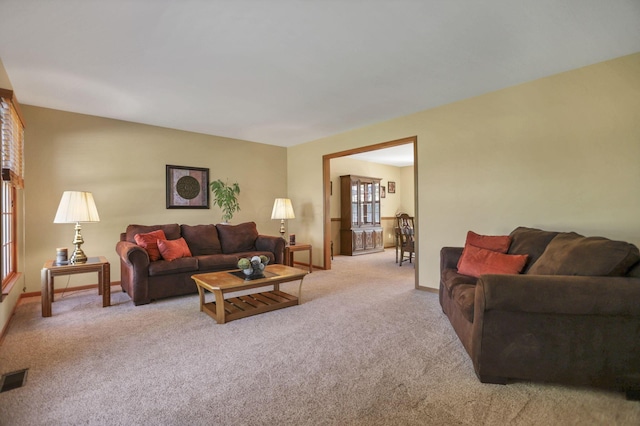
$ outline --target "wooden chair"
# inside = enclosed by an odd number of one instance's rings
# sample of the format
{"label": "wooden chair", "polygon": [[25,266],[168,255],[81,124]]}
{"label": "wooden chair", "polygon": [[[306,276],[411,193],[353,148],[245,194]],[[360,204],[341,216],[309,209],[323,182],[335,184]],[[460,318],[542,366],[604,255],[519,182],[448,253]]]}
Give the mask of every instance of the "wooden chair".
{"label": "wooden chair", "polygon": [[399,266],[402,266],[403,261],[407,258],[411,264],[414,252],[414,218],[405,213],[403,213],[396,216],[397,223],[396,224],[398,243],[400,251],[400,255]]}

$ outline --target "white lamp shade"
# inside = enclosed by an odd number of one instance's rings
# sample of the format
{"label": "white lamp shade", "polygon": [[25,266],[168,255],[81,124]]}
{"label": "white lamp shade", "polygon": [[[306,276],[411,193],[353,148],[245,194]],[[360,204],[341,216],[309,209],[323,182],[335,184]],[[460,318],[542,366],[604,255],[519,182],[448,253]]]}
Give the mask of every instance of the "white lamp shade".
{"label": "white lamp shade", "polygon": [[271,219],[294,219],[295,217],[292,205],[290,199],[286,198],[276,198],[274,203],[272,212]]}
{"label": "white lamp shade", "polygon": [[53,222],[58,223],[96,222],[100,221],[96,206],[91,192],[73,191],[65,191],[62,196],[60,203]]}

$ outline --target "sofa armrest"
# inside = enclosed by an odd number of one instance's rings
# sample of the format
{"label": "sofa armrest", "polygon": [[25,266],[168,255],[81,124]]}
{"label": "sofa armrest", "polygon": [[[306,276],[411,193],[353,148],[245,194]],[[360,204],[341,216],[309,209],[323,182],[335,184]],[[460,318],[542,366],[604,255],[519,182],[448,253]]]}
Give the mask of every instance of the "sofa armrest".
{"label": "sofa armrest", "polygon": [[475,296],[475,309],[481,312],[493,310],[534,313],[570,315],[609,315],[640,316],[640,282],[640,278],[618,277],[569,276],[543,275],[489,275],[481,275],[477,282]]}
{"label": "sofa armrest", "polygon": [[148,254],[146,250],[139,246],[133,243],[125,241],[119,241],[116,245],[116,251],[120,258],[124,262],[128,265],[133,266],[148,267],[150,262]]}
{"label": "sofa armrest", "polygon": [[116,251],[120,259],[121,281],[121,285],[131,298],[135,305],[145,304],[150,302],[148,294],[148,273],[150,261],[148,254],[143,248],[133,243],[125,241],[119,241],[116,245]]}
{"label": "sofa armrest", "polygon": [[281,237],[262,235],[258,235],[255,244],[257,251],[268,251],[273,253],[275,257],[275,264],[284,264],[284,256],[285,242],[283,238]]}
{"label": "sofa armrest", "polygon": [[457,269],[457,265],[460,258],[462,254],[463,248],[461,247],[442,247],[440,254],[440,270],[441,272],[447,269]]}

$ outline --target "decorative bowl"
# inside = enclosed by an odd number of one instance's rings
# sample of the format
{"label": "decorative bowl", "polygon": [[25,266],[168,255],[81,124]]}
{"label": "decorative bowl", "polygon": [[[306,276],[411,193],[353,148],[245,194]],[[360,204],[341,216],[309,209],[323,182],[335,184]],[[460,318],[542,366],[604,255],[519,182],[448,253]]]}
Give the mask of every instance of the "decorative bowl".
{"label": "decorative bowl", "polygon": [[239,269],[241,269],[245,276],[245,280],[255,279],[264,277],[264,270],[269,262],[269,258],[263,255],[264,256],[254,256],[250,258],[243,258],[239,259],[237,265]]}

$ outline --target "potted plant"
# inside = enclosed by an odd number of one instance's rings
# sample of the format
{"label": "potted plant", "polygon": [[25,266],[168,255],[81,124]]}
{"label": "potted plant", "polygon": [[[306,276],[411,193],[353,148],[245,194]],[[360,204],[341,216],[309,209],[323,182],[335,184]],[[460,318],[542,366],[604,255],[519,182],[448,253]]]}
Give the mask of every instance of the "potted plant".
{"label": "potted plant", "polygon": [[219,179],[210,183],[210,187],[213,194],[213,198],[214,204],[221,208],[223,212],[222,218],[223,224],[231,220],[235,212],[239,211],[240,207],[237,198],[240,192],[239,186],[237,182],[229,185],[229,184]]}

